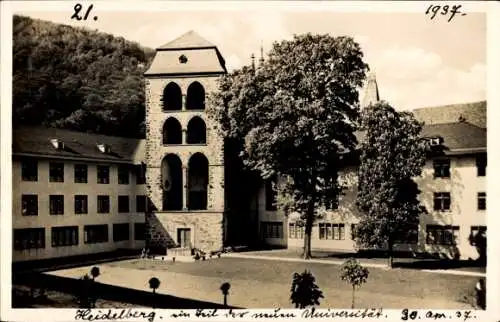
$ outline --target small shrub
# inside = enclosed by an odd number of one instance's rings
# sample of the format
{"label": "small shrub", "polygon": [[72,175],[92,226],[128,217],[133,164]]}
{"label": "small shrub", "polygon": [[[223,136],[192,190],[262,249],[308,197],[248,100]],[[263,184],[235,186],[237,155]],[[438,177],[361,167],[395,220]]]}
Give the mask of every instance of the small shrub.
{"label": "small shrub", "polygon": [[221,285],[220,289],[223,295],[224,307],[227,307],[227,297],[229,293],[229,290],[231,286],[230,283],[226,282]]}
{"label": "small shrub", "polygon": [[360,286],[365,283],[366,283],[369,273],[368,269],[360,265],[358,261],[353,258],[348,258],[344,263],[341,270],[341,279],[352,285],[352,303],[351,308],[354,309],[355,297],[355,288]]}
{"label": "small shrub", "polygon": [[93,280],[95,280],[99,275],[100,277],[100,271],[99,267],[96,266],[92,267],[92,268],[90,272],[91,275]]}
{"label": "small shrub", "polygon": [[157,288],[158,289],[160,285],[160,280],[158,278],[154,277],[151,277],[148,282],[149,286],[153,291],[154,294]]}
{"label": "small shrub", "polygon": [[302,274],[294,273],[292,281],[291,291],[291,295],[290,299],[292,303],[297,308],[303,309],[309,306],[320,305],[319,299],[324,297],[322,292],[316,284],[315,282],[315,278],[311,272],[305,270]]}
{"label": "small shrub", "polygon": [[156,293],[156,289],[158,289],[160,285],[160,280],[156,277],[151,277],[148,282],[149,286],[152,290],[153,294],[152,305],[153,310],[156,306],[156,300],[157,300],[155,295]]}

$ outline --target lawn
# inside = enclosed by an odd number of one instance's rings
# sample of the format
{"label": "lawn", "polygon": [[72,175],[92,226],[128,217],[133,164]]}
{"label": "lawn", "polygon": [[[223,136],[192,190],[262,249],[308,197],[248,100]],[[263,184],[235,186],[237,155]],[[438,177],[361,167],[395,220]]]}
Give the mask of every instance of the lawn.
{"label": "lawn", "polygon": [[[156,276],[163,282],[158,292],[205,301],[221,302],[219,286],[226,281],[231,284],[229,304],[239,307],[256,308],[291,307],[289,300],[291,278],[294,272],[301,272],[308,268],[315,275],[317,283],[324,293],[321,307],[341,308],[350,307],[351,286],[340,280],[340,266],[327,264],[288,262],[233,258],[222,258],[192,263],[170,262],[161,262],[150,260],[131,260],[109,263],[101,265],[102,276],[99,278],[101,282],[147,290],[146,282],[149,277]],[[357,307],[412,308],[470,309],[471,294],[477,278],[473,277],[430,273],[417,270],[397,269],[390,270],[371,268],[368,281],[357,293]],[[69,270],[56,273],[66,276],[76,276],[81,273]]]}
{"label": "lawn", "polygon": [[[98,264],[101,274],[97,279],[100,286],[101,299],[97,303],[97,308],[114,307],[121,308],[133,306],[149,307],[151,303],[151,291],[148,286],[148,280],[155,275],[161,282],[157,292],[157,307],[174,308],[221,307],[223,297],[219,289],[222,284],[228,281],[231,285],[228,301],[229,306],[244,308],[292,308],[289,298],[292,274],[296,272],[303,272],[306,268],[313,273],[320,288],[325,293],[319,308],[348,308],[351,304],[351,287],[339,278],[341,266],[337,265],[306,262],[293,262],[223,257],[193,263],[167,262],[143,259],[132,259]],[[369,268],[370,272],[367,284],[363,285],[356,293],[356,308],[382,307],[387,308],[470,309],[476,277],[430,273],[413,269],[393,269]],[[14,287],[19,290],[24,285],[43,282],[47,287],[48,300],[34,302],[29,297],[14,294],[13,300],[17,307],[75,307],[72,293],[77,289],[76,279],[89,272],[92,265],[43,273],[33,278],[17,278]]]}

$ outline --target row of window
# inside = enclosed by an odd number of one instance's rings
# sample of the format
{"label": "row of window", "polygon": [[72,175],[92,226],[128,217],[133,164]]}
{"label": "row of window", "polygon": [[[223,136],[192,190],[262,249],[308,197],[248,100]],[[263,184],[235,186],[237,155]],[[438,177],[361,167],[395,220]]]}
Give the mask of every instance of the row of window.
{"label": "row of window", "polygon": [[[435,211],[449,211],[451,207],[451,196],[450,192],[435,192],[433,200],[433,207]],[[265,202],[267,211],[277,211],[276,203],[277,197],[277,193],[273,182],[268,181],[266,184],[266,198]],[[477,192],[477,210],[486,210],[486,192]],[[334,210],[338,209],[339,200],[333,200],[325,207],[329,210]]]}
{"label": "row of window", "polygon": [[[270,180],[266,180],[265,185],[265,207],[266,211],[276,211],[277,209],[277,193],[276,182],[275,178]],[[330,200],[328,202],[325,206],[327,210],[334,210],[338,209],[339,202],[338,197],[336,199]]]}
{"label": "row of window", "polygon": [[[435,192],[433,200],[433,209],[436,211],[449,211],[451,207],[451,196],[450,192]],[[271,183],[266,183],[266,211],[276,211],[276,192]],[[486,192],[477,192],[477,210],[486,210]],[[327,209],[334,210],[338,208],[338,201],[334,201],[329,205],[327,205]]]}
{"label": "row of window", "polygon": [[[459,237],[459,227],[448,225],[427,225],[426,230],[426,244],[435,245],[454,245],[458,243]],[[345,225],[334,223],[319,223],[319,240],[345,240]],[[284,238],[283,227],[283,222],[261,222],[261,232],[263,238]],[[418,243],[418,224],[410,229],[395,236],[395,242],[402,244],[414,244]],[[288,239],[304,239],[304,226],[296,223],[289,223],[288,234]],[[471,226],[471,235],[475,236],[479,232],[486,231],[486,226]],[[356,224],[351,224],[351,237],[356,228]]]}
{"label": "row of window", "polygon": [[[21,250],[45,248],[45,228],[27,228],[23,229],[14,229],[13,234],[13,244],[14,250]],[[61,227],[51,227],[51,247],[75,246],[79,244],[79,226],[63,226]],[[84,234],[84,244],[108,243],[109,239],[108,224],[101,225],[85,225],[83,230]],[[130,240],[130,227],[129,223],[112,224],[112,234],[114,242],[125,241]],[[145,240],[145,223],[134,223],[134,240]]]}
{"label": "row of window", "polygon": [[[22,194],[22,216],[38,216],[38,195],[34,194]],[[64,200],[64,195],[49,195],[49,213],[52,215],[63,215],[65,211]],[[88,195],[74,195],[74,214],[88,214]],[[110,196],[106,195],[97,195],[97,213],[103,214],[110,212]],[[118,213],[130,213],[130,203],[129,196],[123,195],[118,197]],[[147,197],[143,195],[138,195],[136,198],[136,212],[141,213],[146,212],[147,202]]]}
{"label": "row of window", "polygon": [[[435,178],[450,178],[451,176],[450,167],[451,169],[451,164],[450,159],[437,159],[433,161],[434,175]],[[476,157],[476,166],[477,176],[486,176],[487,158],[485,154],[480,156]]]}
{"label": "row of window", "polygon": [[[183,97],[181,89],[175,82],[171,82],[163,89],[163,95],[161,99],[163,102],[163,111],[177,111],[182,109],[182,103]],[[188,86],[187,91],[185,106],[187,110],[201,110],[205,109],[205,89],[199,82],[195,81]]]}
{"label": "row of window", "polygon": [[[34,159],[26,159],[21,161],[21,176],[23,181],[38,181],[38,161]],[[64,163],[60,162],[49,162],[49,182],[64,182]],[[74,164],[74,183],[88,183],[88,165],[84,164]],[[102,165],[97,165],[97,175],[96,182],[99,184],[110,184],[110,166]],[[130,183],[130,165],[118,165],[118,184],[122,184],[125,185]],[[136,184],[145,184],[145,171],[144,166],[140,165],[135,166]]]}
{"label": "row of window", "polygon": [[[433,205],[433,209],[436,211],[449,211],[451,207],[451,196],[450,192],[435,192],[434,194]],[[478,192],[477,195],[477,210],[486,210],[486,192]]]}
{"label": "row of window", "polygon": [[[319,240],[345,240],[345,224],[327,223],[319,223]],[[293,239],[304,239],[304,226],[296,223],[289,223],[288,238]],[[280,226],[280,222],[276,222],[276,226]],[[277,238],[282,238],[280,237],[274,237]]]}

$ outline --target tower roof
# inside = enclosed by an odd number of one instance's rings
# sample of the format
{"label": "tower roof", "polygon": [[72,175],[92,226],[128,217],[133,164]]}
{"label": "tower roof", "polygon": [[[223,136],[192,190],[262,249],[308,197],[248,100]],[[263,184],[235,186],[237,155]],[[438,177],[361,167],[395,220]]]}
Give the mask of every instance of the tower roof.
{"label": "tower roof", "polygon": [[192,30],[188,32],[167,43],[163,45],[158,48],[159,50],[164,49],[184,49],[188,48],[193,49],[199,48],[216,47],[216,46],[205,39]]}
{"label": "tower roof", "polygon": [[364,95],[362,107],[366,107],[372,104],[374,104],[380,100],[379,94],[378,87],[375,75],[374,73],[370,73],[367,78],[367,82],[365,88],[365,95]]}
{"label": "tower roof", "polygon": [[225,61],[216,46],[193,31],[190,31],[158,48],[150,67],[145,73],[146,76],[160,76],[175,75],[179,76],[206,75],[218,75],[227,73],[225,65]]}

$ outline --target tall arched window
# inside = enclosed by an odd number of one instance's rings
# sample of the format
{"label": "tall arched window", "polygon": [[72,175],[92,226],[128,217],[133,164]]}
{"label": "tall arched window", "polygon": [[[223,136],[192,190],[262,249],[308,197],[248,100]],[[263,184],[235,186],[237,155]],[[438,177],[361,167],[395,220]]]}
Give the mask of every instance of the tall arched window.
{"label": "tall arched window", "polygon": [[167,154],[163,159],[161,165],[161,184],[163,195],[162,210],[182,210],[183,206],[183,185],[182,162],[178,156],[174,154]]}
{"label": "tall arched window", "polygon": [[187,142],[185,143],[192,144],[202,144],[206,143],[206,127],[205,123],[201,117],[195,116],[189,122],[187,126]]}
{"label": "tall arched window", "polygon": [[176,83],[172,82],[170,82],[165,88],[163,92],[163,110],[169,110],[167,111],[177,110],[181,110],[182,108],[182,93],[180,88]]}
{"label": "tall arched window", "polygon": [[182,144],[182,132],[181,125],[178,120],[172,117],[169,117],[165,122],[163,126],[163,143],[164,145],[171,144]]}
{"label": "tall arched window", "polygon": [[205,108],[205,92],[204,88],[199,82],[195,81],[188,86],[187,92],[186,109],[191,110],[204,110]]}
{"label": "tall arched window", "polygon": [[201,153],[195,153],[190,159],[188,165],[188,210],[206,210],[208,201],[208,170],[209,172],[208,162],[207,158]]}

